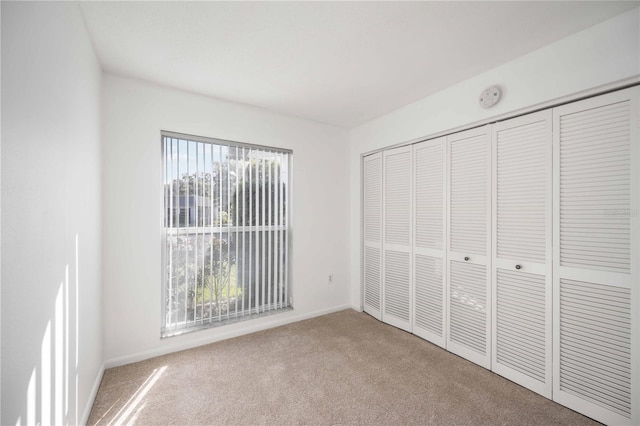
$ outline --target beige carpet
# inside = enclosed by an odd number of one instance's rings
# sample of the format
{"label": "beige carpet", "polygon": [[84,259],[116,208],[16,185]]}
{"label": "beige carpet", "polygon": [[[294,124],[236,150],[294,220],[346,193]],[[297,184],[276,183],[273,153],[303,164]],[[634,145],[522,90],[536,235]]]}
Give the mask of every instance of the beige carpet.
{"label": "beige carpet", "polygon": [[591,420],[410,334],[382,323],[365,314],[349,310],[337,313],[105,371],[88,424],[206,425],[303,424],[319,425],[340,424],[385,425],[425,424],[444,425],[506,425],[597,424]]}

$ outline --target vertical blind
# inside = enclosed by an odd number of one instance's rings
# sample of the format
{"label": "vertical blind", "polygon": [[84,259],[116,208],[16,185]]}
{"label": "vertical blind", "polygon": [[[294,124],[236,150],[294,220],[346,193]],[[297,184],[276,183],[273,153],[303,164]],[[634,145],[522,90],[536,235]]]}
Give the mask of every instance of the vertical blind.
{"label": "vertical blind", "polygon": [[289,297],[290,185],[291,151],[274,148],[253,146],[220,140],[162,132],[164,176],[163,303],[162,336],[169,336],[189,330],[202,328],[238,319],[247,319],[263,314],[288,308],[291,302]]}

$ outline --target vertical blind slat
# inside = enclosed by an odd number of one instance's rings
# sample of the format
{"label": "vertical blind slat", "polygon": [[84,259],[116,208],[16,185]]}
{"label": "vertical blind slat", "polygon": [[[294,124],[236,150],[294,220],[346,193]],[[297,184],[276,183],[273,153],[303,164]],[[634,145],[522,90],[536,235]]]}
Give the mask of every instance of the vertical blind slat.
{"label": "vertical blind slat", "polygon": [[278,254],[280,250],[279,240],[280,234],[280,216],[279,212],[280,200],[279,184],[280,180],[280,155],[278,152],[276,155],[277,160],[276,163],[276,179],[275,186],[275,213],[276,217],[275,222],[276,223],[275,242],[276,247],[275,252],[276,255],[274,261],[276,264],[275,270],[276,272],[276,277],[275,281],[276,285],[276,309],[281,309],[280,296],[280,267]]}
{"label": "vertical blind slat", "polygon": [[[166,170],[165,177],[165,182],[172,182],[173,164],[173,147],[171,142],[167,138],[163,138],[164,153]],[[165,204],[163,213],[166,219],[165,224],[165,229],[172,227],[173,210],[171,208],[173,204],[172,199],[172,185],[164,186],[168,188],[165,194]],[[170,317],[172,311],[171,309],[170,298],[172,287],[172,274],[169,272],[167,283],[168,288],[164,288],[163,298],[165,309],[165,322],[167,316]],[[169,237],[165,231],[165,261],[168,266],[168,271],[172,270],[172,246],[170,243]],[[169,213],[167,214],[167,207],[169,207]]]}
{"label": "vertical blind slat", "polygon": [[238,235],[238,225],[239,227],[238,219],[239,215],[238,208],[238,185],[237,187],[238,179],[238,166],[239,162],[238,158],[239,154],[239,148],[235,146],[235,177],[236,175],[235,186],[236,196],[234,197],[235,209],[234,207],[235,216],[234,220],[235,232],[235,238],[234,242],[235,252],[236,277],[235,302],[235,312],[238,313],[238,289],[237,285],[238,273],[238,246],[239,242]]}
{"label": "vertical blind slat", "polygon": [[284,154],[285,158],[284,164],[285,168],[283,173],[285,177],[282,184],[284,189],[284,197],[287,203],[287,208],[284,217],[284,226],[283,230],[284,236],[284,289],[284,297],[285,305],[289,306],[291,303],[289,299],[289,226],[289,218],[291,214],[291,198],[289,195],[289,186],[284,183],[285,181],[289,181],[289,166],[291,158],[288,154]]}
{"label": "vertical blind slat", "polygon": [[231,147],[227,146],[227,193],[227,279],[227,319],[229,319],[230,304],[231,292],[231,230],[230,225],[231,219],[231,215],[229,211],[229,207],[231,204],[231,157]]}
{"label": "vertical blind slat", "polygon": [[265,289],[266,283],[266,278],[265,273],[266,267],[265,263],[266,253],[265,245],[266,237],[266,233],[265,229],[266,225],[266,200],[265,191],[266,187],[265,154],[263,150],[261,165],[262,170],[261,183],[262,183],[261,188],[262,191],[261,198],[262,216],[261,214],[262,226],[262,233],[261,244],[262,248],[261,255],[261,269],[262,273],[261,282],[261,304],[262,312],[265,312],[266,293]]}
{"label": "vertical blind slat", "polygon": [[[188,240],[189,236],[187,231],[185,249],[185,282],[184,303],[185,309],[184,316],[185,320],[184,322],[186,327],[188,319],[188,301],[187,297],[189,286],[189,259]],[[188,225],[188,221],[190,214],[188,203],[190,189],[187,181],[186,189],[185,206],[185,220]],[[190,153],[189,144],[187,141],[186,152],[186,160],[187,158],[186,171],[187,175],[189,175],[190,164]]]}
{"label": "vertical blind slat", "polygon": [[213,247],[214,242],[213,237],[214,232],[213,228],[214,224],[214,206],[213,202],[214,186],[214,181],[213,177],[214,169],[214,146],[210,145],[210,156],[211,176],[209,184],[211,197],[209,201],[210,215],[210,235],[211,247],[209,251],[209,259],[210,257],[209,266],[209,310],[208,315],[209,323],[212,323],[213,307],[213,289],[214,277],[213,256],[214,252]]}
{"label": "vertical blind slat", "polygon": [[[250,266],[253,265],[253,234],[249,234],[249,253],[248,266],[249,264],[248,273],[249,295],[249,313],[253,312],[252,311],[251,302],[253,300],[251,296],[255,297],[255,293],[253,290],[252,277],[253,279],[253,268]],[[253,149],[249,149],[249,160],[249,219],[249,224],[253,226],[254,224],[251,215],[253,211],[253,167],[251,163],[253,156]]]}
{"label": "vertical blind slat", "polygon": [[215,291],[218,316],[218,321],[222,321],[222,311],[220,305],[220,295],[222,291],[221,285],[222,277],[222,250],[223,252],[222,242],[223,238],[222,233],[222,204],[221,197],[223,189],[222,170],[222,147],[220,144],[218,151],[218,172],[219,190],[218,211],[217,225],[219,230],[218,249],[218,266],[217,285]]}
{"label": "vertical blind slat", "polygon": [[[176,245],[175,243],[178,259],[180,252],[180,208],[179,187],[175,190],[176,212],[176,217],[175,215],[176,223],[176,228],[178,232],[176,234]],[[180,174],[179,162],[180,156],[180,142],[177,140],[175,140],[176,146],[176,159],[175,163],[176,171],[176,179],[178,179]],[[179,302],[173,293],[170,296],[170,304],[173,308],[175,300],[176,306]],[[173,328],[176,329],[178,322],[173,320],[173,312],[170,320],[173,324]],[[179,285],[178,278],[176,275],[175,283],[176,287]],[[173,268],[170,272],[173,277]],[[177,317],[177,312],[175,314]]]}
{"label": "vertical blind slat", "polygon": [[[164,155],[166,161],[165,165],[166,169],[165,182],[172,182],[173,166],[173,145],[170,139],[163,137]],[[173,190],[172,185],[165,185],[167,188],[163,215],[164,214],[166,218],[166,228],[171,228],[173,219],[172,209],[173,203]],[[169,272],[168,275],[167,284],[166,288],[163,288],[163,299],[165,310],[165,322],[167,317],[170,317],[172,311],[171,309],[170,298],[172,287],[172,274]],[[165,249],[166,247],[165,261],[168,267],[163,271],[172,271],[171,270],[173,252],[169,237],[165,231]],[[167,208],[169,209],[167,213]]]}
{"label": "vertical blind slat", "polygon": [[[245,186],[244,182],[245,176],[243,169],[242,194],[242,234],[242,250],[243,255],[242,266],[243,270],[241,274],[242,301],[242,316],[244,316],[245,302],[245,275],[244,271],[245,263],[244,256],[246,252],[245,248],[246,240],[245,235],[246,237],[246,201]],[[242,147],[242,154],[243,164],[246,159],[245,154],[245,149],[246,148]],[[238,263],[235,264],[238,265]]]}
{"label": "vertical blind slat", "polygon": [[[260,274],[257,272],[261,270],[260,269],[259,258],[260,260],[259,251],[259,237],[260,231],[256,232],[255,245],[256,254],[255,259],[255,284],[256,282],[254,300],[255,298],[254,307],[257,314],[259,311],[258,304],[259,300],[259,296]],[[256,209],[254,217],[255,224],[259,226],[259,219],[260,205],[261,197],[259,197],[259,186],[258,182],[259,178],[259,163],[256,157],[255,173],[255,177],[254,181],[255,185],[255,191],[256,197],[255,201]]]}
{"label": "vertical blind slat", "polygon": [[193,308],[193,321],[196,322],[197,318],[198,300],[197,295],[199,290],[198,273],[199,260],[202,255],[202,251],[199,256],[199,226],[198,228],[199,221],[198,201],[199,194],[197,181],[199,174],[199,153],[197,144],[194,144],[195,150],[195,161],[196,159],[195,168],[194,191],[194,216],[196,227],[196,234],[194,247],[195,251],[194,262],[194,294],[192,304]]}
{"label": "vertical blind slat", "polygon": [[272,170],[272,164],[270,161],[268,164],[268,181],[266,186],[267,190],[268,205],[267,214],[267,220],[269,228],[267,235],[268,250],[267,251],[267,275],[268,279],[267,290],[267,302],[268,310],[271,311],[272,299],[271,289],[272,283],[272,270],[271,257],[272,245],[271,247],[272,239],[272,235],[271,226],[273,225],[272,208],[272,188],[271,184]]}
{"label": "vertical blind slat", "polygon": [[[281,306],[287,306],[286,300],[284,294],[284,263],[283,265],[284,257],[283,255],[284,251],[284,227],[280,232],[280,249],[278,252],[281,275],[280,279],[281,295]],[[280,214],[280,225],[283,226],[284,222],[284,203],[288,202],[284,195],[284,188],[283,171],[284,159],[287,157],[283,154],[280,154],[280,167],[279,171],[280,175],[280,180],[278,186],[280,190],[280,193],[283,198],[283,202],[279,204]]]}

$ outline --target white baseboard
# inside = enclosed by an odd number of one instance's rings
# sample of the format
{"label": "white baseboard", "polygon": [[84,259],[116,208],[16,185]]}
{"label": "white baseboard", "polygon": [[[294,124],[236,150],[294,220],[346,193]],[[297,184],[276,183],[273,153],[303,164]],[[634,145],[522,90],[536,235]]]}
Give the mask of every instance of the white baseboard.
{"label": "white baseboard", "polygon": [[92,408],[96,398],[98,390],[100,385],[106,368],[104,362],[98,372],[93,385],[88,399],[81,418],[78,424],[85,425],[88,423],[89,417],[91,413]]}
{"label": "white baseboard", "polygon": [[150,350],[118,357],[107,360],[104,365],[106,369],[142,361],[151,358],[212,343],[223,340],[248,334],[320,316],[348,309],[355,309],[352,305],[347,304],[296,315],[296,310],[277,315],[269,316],[258,319],[246,321],[246,326],[225,331],[221,328],[216,329],[216,333],[212,335],[210,334],[205,337],[184,342],[179,342],[175,343],[171,341],[172,338],[162,340],[162,346]]}

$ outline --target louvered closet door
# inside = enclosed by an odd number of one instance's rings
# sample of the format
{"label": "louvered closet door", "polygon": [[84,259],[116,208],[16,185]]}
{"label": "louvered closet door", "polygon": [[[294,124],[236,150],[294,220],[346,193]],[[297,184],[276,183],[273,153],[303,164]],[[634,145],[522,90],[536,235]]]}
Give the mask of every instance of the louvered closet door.
{"label": "louvered closet door", "polygon": [[552,304],[552,253],[551,249],[552,235],[552,170],[551,165],[552,143],[552,110],[548,110],[494,124],[492,129],[493,169],[493,244],[492,277],[493,289],[492,370],[550,399],[552,394]]}
{"label": "louvered closet door", "polygon": [[364,311],[380,320],[381,316],[382,284],[382,181],[383,172],[381,153],[377,153],[363,158],[364,204],[363,202],[364,230],[363,262],[364,268],[363,274],[364,288]]}
{"label": "louvered closet door", "polygon": [[412,314],[411,295],[412,268],[411,255],[412,215],[412,147],[408,146],[384,151],[384,158],[383,237],[383,277],[383,302],[382,321],[407,331],[411,331],[411,318]]}
{"label": "louvered closet door", "polygon": [[638,314],[639,208],[638,89],[634,88],[567,105],[554,109],[554,276],[554,400],[605,423],[614,424],[640,424],[639,407],[638,329],[640,318]]}
{"label": "louvered closet door", "polygon": [[478,128],[448,136],[449,161],[448,168],[448,207],[449,219],[447,225],[448,270],[447,349],[486,368],[491,366],[490,346],[491,318],[491,288],[490,284],[491,232],[491,156],[489,126]]}
{"label": "louvered closet door", "polygon": [[414,215],[415,219],[414,230],[414,310],[413,333],[445,348],[446,294],[445,277],[446,267],[445,263],[446,217],[446,136],[414,145]]}

